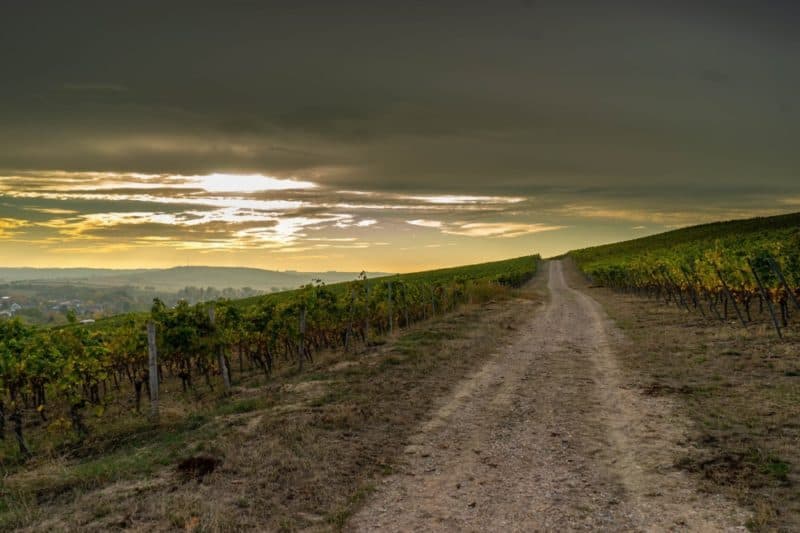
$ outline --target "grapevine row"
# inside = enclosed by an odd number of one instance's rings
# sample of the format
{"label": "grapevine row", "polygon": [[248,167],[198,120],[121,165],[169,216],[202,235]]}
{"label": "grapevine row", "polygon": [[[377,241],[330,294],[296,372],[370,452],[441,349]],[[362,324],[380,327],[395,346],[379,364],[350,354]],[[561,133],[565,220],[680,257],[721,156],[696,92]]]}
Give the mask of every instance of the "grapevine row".
{"label": "grapevine row", "polygon": [[183,391],[194,391],[201,382],[207,389],[230,385],[230,374],[257,371],[269,376],[278,365],[296,365],[300,371],[321,350],[352,350],[358,344],[364,345],[377,336],[390,334],[396,329],[444,313],[491,292],[494,285],[520,286],[536,272],[538,255],[515,260],[407,276],[369,280],[363,275],[353,282],[328,286],[318,282],[289,293],[240,302],[226,301],[189,305],[184,301],[171,308],[156,298],[148,315],[125,315],[103,324],[46,329],[28,326],[18,320],[0,321],[0,439],[6,438],[8,423],[23,457],[32,454],[24,435],[26,424],[69,426],[78,439],[88,434],[87,412],[100,416],[112,405],[140,412],[151,382],[148,354],[147,322],[155,324],[158,359],[155,384],[167,378],[179,380]]}
{"label": "grapevine row", "polygon": [[755,314],[766,315],[779,335],[789,325],[792,312],[800,309],[800,232],[795,227],[786,230],[764,231],[730,235],[725,237],[679,241],[680,231],[674,237],[676,241],[673,245],[667,237],[660,237],[659,246],[653,246],[654,240],[643,239],[626,243],[571,252],[572,257],[595,284],[663,300],[688,310],[694,310],[709,318],[721,320],[735,319],[745,326],[755,321]]}

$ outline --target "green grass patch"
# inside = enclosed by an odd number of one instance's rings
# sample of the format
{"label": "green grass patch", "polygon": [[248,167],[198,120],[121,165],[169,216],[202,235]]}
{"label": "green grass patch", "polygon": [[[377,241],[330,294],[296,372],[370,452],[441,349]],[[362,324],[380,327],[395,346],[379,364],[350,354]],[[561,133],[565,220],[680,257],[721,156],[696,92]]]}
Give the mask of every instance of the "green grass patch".
{"label": "green grass patch", "polygon": [[374,485],[370,484],[359,487],[348,499],[347,504],[328,515],[326,521],[331,525],[338,530],[342,530],[353,513],[366,499],[375,489]]}
{"label": "green grass patch", "polygon": [[[96,447],[87,444],[89,456],[77,459],[65,467],[48,468],[46,462],[31,465],[30,475],[7,479],[0,493],[0,530],[10,529],[32,518],[27,510],[36,508],[43,503],[72,499],[78,494],[119,481],[138,479],[149,476],[162,468],[176,463],[182,456],[192,441],[211,440],[216,434],[209,414],[193,414],[178,422],[173,422],[168,426],[154,427],[148,423],[126,428],[127,432],[116,436],[113,442],[96,443]],[[241,412],[240,409],[253,407],[249,401],[239,401],[226,406],[218,411]]]}
{"label": "green grass patch", "polygon": [[247,399],[239,399],[223,402],[215,409],[214,414],[217,415],[227,415],[248,413],[265,407],[267,403],[261,398],[249,398]]}
{"label": "green grass patch", "polygon": [[771,455],[762,464],[762,472],[771,476],[781,482],[789,482],[789,474],[791,467],[789,463]]}

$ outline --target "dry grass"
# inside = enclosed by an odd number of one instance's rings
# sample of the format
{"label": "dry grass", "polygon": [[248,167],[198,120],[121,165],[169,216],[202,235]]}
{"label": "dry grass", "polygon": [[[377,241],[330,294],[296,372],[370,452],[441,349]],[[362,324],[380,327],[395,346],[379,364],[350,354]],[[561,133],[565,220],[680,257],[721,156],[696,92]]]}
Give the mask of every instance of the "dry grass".
{"label": "dry grass", "polygon": [[[327,530],[340,528],[371,489],[375,480],[389,473],[417,423],[428,416],[434,402],[494,351],[496,339],[517,322],[512,301],[487,298],[487,302],[410,328],[384,344],[354,355],[323,354],[301,375],[288,371],[269,380],[241,384],[235,396],[196,415],[177,414],[156,431],[132,433],[123,444],[89,453],[82,459],[55,458],[12,474],[4,479],[0,510],[0,529],[108,531],[112,529],[218,531],[249,529],[294,531],[300,529]],[[192,456],[200,458],[181,469],[177,466]]]}
{"label": "dry grass", "polygon": [[[782,342],[766,324],[755,325],[746,330],[734,322],[722,324],[665,304],[600,288],[588,288],[588,293],[600,302],[625,332],[630,342],[620,354],[623,363],[633,376],[638,376],[640,389],[647,394],[672,396],[693,423],[692,439],[702,452],[676,459],[676,466],[692,473],[702,488],[730,496],[753,510],[752,530],[800,531],[800,492],[798,488],[800,464],[800,336],[797,329],[787,331]],[[575,275],[573,283],[583,282]]]}

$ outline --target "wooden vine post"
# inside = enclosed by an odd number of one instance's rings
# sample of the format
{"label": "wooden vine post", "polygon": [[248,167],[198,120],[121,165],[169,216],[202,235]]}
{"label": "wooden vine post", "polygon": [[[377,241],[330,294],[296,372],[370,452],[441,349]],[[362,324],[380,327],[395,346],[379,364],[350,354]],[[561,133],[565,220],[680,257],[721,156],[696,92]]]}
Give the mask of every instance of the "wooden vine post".
{"label": "wooden vine post", "polygon": [[721,274],[721,273],[717,265],[714,265],[715,270],[716,274],[722,285],[727,299],[731,301],[738,317],[743,326],[746,327],[746,322],[743,316],[740,311],[737,303],[735,299],[730,291],[728,286]]}
{"label": "wooden vine post", "polygon": [[777,262],[769,255],[768,260],[769,266],[778,277],[782,284],[785,290],[788,295],[792,300],[796,308],[800,311],[800,303],[797,299],[794,293],[790,288]]}
{"label": "wooden vine post", "polygon": [[344,345],[344,349],[347,353],[349,350],[352,334],[355,302],[355,296],[352,290],[350,290],[349,299],[348,326],[345,335]]}
{"label": "wooden vine post", "polygon": [[662,278],[658,275],[658,271],[655,269],[647,273],[653,281],[657,287],[658,292],[656,298],[659,299],[663,296],[665,304],[669,304],[672,299],[672,294],[668,286],[664,283]]}
{"label": "wooden vine post", "polygon": [[298,371],[302,371],[304,362],[305,354],[305,344],[306,322],[306,315],[307,311],[305,306],[303,306],[300,313],[299,324],[299,331],[298,354]]}
{"label": "wooden vine post", "polygon": [[762,282],[750,258],[747,258],[747,263],[759,287],[762,298],[766,301],[769,312],[774,326],[779,338],[782,338],[782,333],[775,314],[771,299],[770,299]]}
{"label": "wooden vine post", "polygon": [[152,320],[147,323],[149,374],[150,408],[150,416],[153,421],[157,421],[159,417],[159,392],[158,365],[157,358],[156,331],[155,324]]}
{"label": "wooden vine post", "polygon": [[715,315],[721,322],[723,319],[716,306],[713,296],[702,282],[698,276],[695,270],[692,268],[691,270],[692,278],[697,286],[701,288],[705,296],[709,311]]}
{"label": "wooden vine post", "polygon": [[393,331],[393,320],[392,297],[392,282],[390,281],[388,282],[387,299],[388,319],[388,323],[389,335],[392,335]]}
{"label": "wooden vine post", "polygon": [[[217,358],[219,367],[223,380],[226,393],[229,393],[231,389],[231,381],[230,374],[225,357],[223,344],[219,342],[215,342],[217,353]],[[212,334],[216,334],[217,332],[215,317],[215,308],[213,304],[208,309],[209,322],[212,330]]]}
{"label": "wooden vine post", "polygon": [[688,275],[686,267],[682,266],[680,267],[684,279],[686,283],[691,296],[694,308],[698,309],[703,317],[705,318],[705,313],[699,300],[699,296],[695,288]]}
{"label": "wooden vine post", "polygon": [[370,287],[368,279],[365,276],[364,280],[365,284],[365,329],[364,334],[366,344],[369,342],[370,328]]}
{"label": "wooden vine post", "polygon": [[681,289],[674,281],[667,270],[667,269],[662,267],[662,273],[668,285],[674,290],[678,297],[676,301],[676,305],[680,308],[684,308],[688,313],[689,308],[684,299]]}
{"label": "wooden vine post", "polygon": [[403,298],[404,311],[405,323],[405,327],[408,328],[410,324],[409,319],[409,305],[407,295],[407,289],[406,284],[402,284]]}
{"label": "wooden vine post", "polygon": [[24,458],[28,458],[32,457],[32,453],[23,436],[23,418],[21,408],[17,404],[9,417],[13,425],[13,429],[18,445],[20,453]]}

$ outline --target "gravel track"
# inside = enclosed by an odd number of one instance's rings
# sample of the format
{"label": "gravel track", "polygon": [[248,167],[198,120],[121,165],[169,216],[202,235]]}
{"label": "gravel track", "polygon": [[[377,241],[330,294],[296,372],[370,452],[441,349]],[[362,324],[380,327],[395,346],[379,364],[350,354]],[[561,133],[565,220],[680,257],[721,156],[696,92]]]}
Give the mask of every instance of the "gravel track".
{"label": "gravel track", "polygon": [[564,275],[569,266],[555,260],[544,265],[550,299],[540,309],[520,308],[531,315],[524,326],[498,341],[497,350],[478,371],[460,383],[412,438],[394,475],[386,478],[345,529],[359,531],[526,531],[569,530],[642,531],[743,531],[747,513],[721,497],[698,493],[690,479],[673,465],[677,452],[686,452],[686,422],[666,398],[645,396],[634,386],[635,376],[624,376],[616,361],[613,346],[626,341],[598,303],[581,290],[569,286]]}

